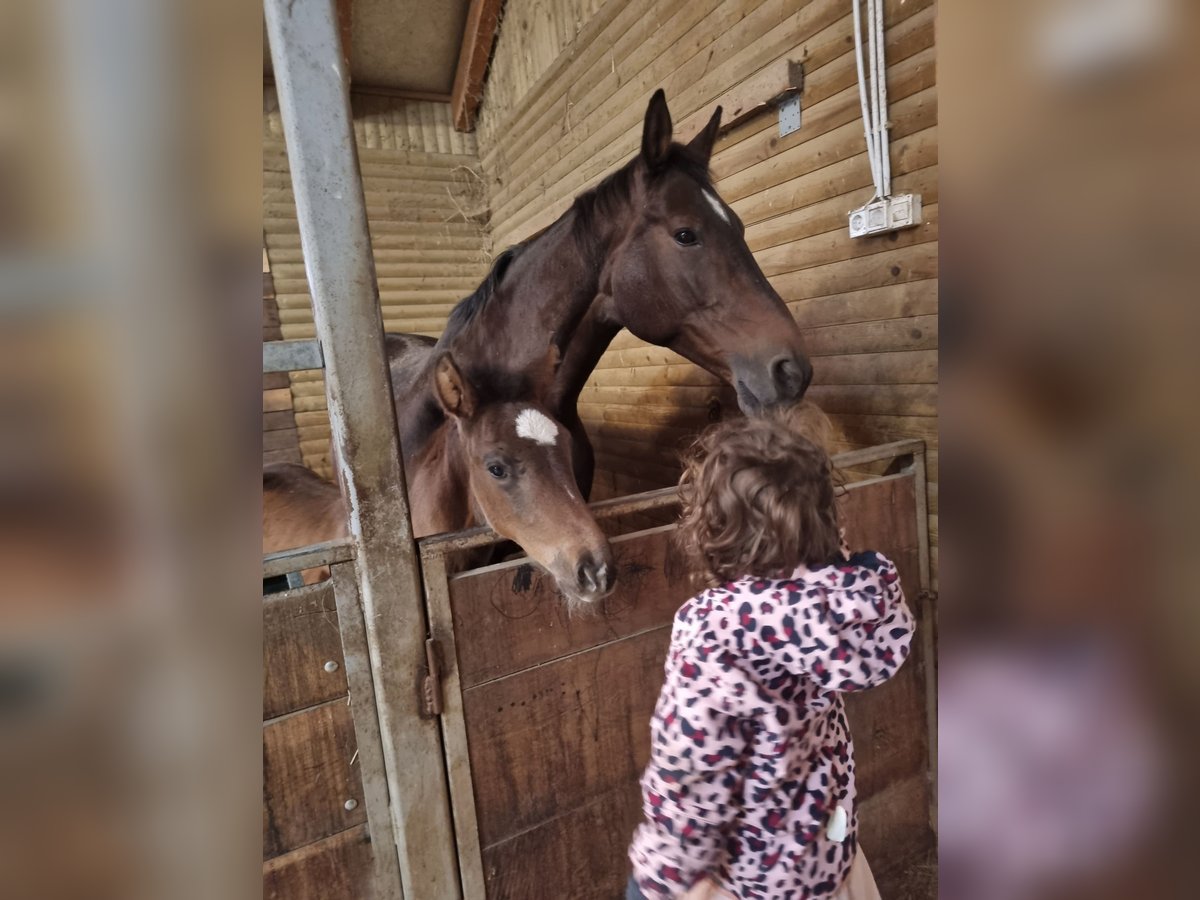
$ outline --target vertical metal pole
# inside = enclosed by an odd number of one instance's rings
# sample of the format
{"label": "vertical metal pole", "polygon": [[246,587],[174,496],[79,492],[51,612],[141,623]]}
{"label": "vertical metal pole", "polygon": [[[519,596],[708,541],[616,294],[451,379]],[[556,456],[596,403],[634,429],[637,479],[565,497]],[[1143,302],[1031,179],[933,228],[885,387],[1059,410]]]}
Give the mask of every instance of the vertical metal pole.
{"label": "vertical metal pole", "polygon": [[265,12],[316,327],[324,353],[331,425],[356,545],[360,585],[404,894],[411,900],[441,900],[460,896],[438,722],[421,718],[417,682],[425,657],[426,627],[417,554],[413,539],[384,352],[384,340],[362,187],[349,108],[349,89],[339,39],[334,0],[265,0]]}

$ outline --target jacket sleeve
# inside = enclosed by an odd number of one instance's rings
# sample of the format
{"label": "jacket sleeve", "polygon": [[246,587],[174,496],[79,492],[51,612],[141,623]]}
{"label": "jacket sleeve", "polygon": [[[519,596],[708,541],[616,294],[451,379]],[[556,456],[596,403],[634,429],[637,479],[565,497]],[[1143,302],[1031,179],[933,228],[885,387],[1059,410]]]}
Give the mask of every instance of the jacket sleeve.
{"label": "jacket sleeve", "polygon": [[668,657],[666,679],[652,725],[650,760],[642,780],[644,818],[631,849],[635,878],[645,897],[660,900],[679,897],[720,863],[724,854],[725,827],[734,818],[744,779],[742,767],[747,753],[752,722],[747,716],[755,690],[752,680],[738,667],[736,658],[722,650],[685,647]]}
{"label": "jacket sleeve", "polygon": [[795,621],[787,624],[800,650],[800,666],[826,690],[858,691],[882,684],[896,673],[908,656],[914,629],[914,620],[905,600],[896,568],[890,560],[878,553],[868,552],[851,556],[845,565],[831,566],[800,587],[803,595],[794,606],[797,610]]}

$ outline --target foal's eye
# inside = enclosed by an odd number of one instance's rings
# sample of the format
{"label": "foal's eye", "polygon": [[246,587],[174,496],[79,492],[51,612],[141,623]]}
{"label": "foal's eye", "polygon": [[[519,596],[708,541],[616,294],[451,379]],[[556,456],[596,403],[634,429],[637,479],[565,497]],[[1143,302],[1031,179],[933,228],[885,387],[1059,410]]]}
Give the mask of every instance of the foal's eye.
{"label": "foal's eye", "polygon": [[495,479],[502,479],[507,476],[507,472],[504,466],[494,463],[487,466],[487,470]]}
{"label": "foal's eye", "polygon": [[697,237],[693,231],[689,229],[679,229],[674,234],[674,238],[679,245],[686,246],[690,246],[697,243]]}

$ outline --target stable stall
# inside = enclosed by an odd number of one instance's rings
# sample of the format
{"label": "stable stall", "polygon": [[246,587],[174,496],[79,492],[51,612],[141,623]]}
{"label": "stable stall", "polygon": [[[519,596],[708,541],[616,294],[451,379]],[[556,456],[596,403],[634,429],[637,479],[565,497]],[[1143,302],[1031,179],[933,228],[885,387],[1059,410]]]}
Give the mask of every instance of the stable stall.
{"label": "stable stall", "polygon": [[884,897],[934,897],[933,666],[936,571],[937,188],[933,5],[922,0],[882,3],[894,190],[922,195],[924,219],[913,228],[852,239],[846,216],[873,196],[857,83],[851,0],[655,3],[524,0],[457,3],[460,41],[446,92],[354,82],[355,54],[382,15],[419,17],[416,3],[386,14],[370,2],[270,1],[265,5],[274,61],[264,109],[264,310],[264,462],[286,458],[333,476],[332,437],[352,515],[351,538],[266,559],[264,578],[329,564],[330,581],[264,597],[264,881],[272,897],[547,898],[619,897],[628,870],[624,851],[640,810],[637,789],[673,611],[689,592],[670,542],[680,446],[708,422],[737,412],[731,389],[681,357],[621,333],[590,377],[579,410],[597,453],[594,511],[612,538],[619,571],[616,591],[595,610],[570,616],[547,579],[524,560],[462,570],[461,555],[499,542],[488,529],[412,540],[383,351],[383,330],[438,335],[452,306],[485,276],[491,256],[547,226],[582,192],[636,153],[646,98],[664,86],[681,138],[699,130],[717,103],[727,111],[712,163],[717,190],[742,219],[755,257],[804,330],[816,375],[809,394],[835,421],[837,464],[849,477],[841,507],[851,545],[871,545],[894,559],[920,626],[912,660],[891,684],[853,699],[849,711],[858,747],[862,836]]}

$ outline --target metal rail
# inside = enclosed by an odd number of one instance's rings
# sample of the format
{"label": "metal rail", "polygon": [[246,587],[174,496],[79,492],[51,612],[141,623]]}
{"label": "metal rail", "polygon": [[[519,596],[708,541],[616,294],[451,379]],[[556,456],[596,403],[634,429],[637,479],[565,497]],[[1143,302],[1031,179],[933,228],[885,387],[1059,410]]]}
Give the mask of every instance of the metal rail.
{"label": "metal rail", "polygon": [[[384,350],[384,337],[360,171],[350,113],[349,90],[333,0],[265,0],[265,15],[317,334],[323,351],[330,420],[340,477],[348,505],[358,578],[358,602],[362,612],[391,806],[391,835],[372,829],[379,855],[397,862],[404,896],[413,900],[451,900],[460,894],[438,722],[422,717],[417,686],[424,673],[426,626],[419,562],[413,537]],[[384,851],[394,841],[396,853]]]}
{"label": "metal rail", "polygon": [[356,555],[354,543],[346,538],[322,543],[302,548],[277,552],[263,557],[263,576],[264,580],[311,568],[316,568],[354,559]]}

